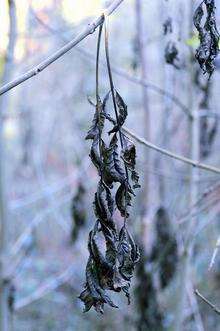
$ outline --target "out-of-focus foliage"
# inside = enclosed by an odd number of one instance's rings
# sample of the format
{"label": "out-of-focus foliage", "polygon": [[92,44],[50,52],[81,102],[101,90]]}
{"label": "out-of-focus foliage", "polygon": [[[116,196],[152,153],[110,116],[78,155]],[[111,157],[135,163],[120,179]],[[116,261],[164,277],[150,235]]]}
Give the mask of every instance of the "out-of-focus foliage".
{"label": "out-of-focus foliage", "polygon": [[160,207],[157,211],[155,217],[156,234],[155,243],[152,251],[151,260],[157,264],[161,287],[164,288],[169,285],[175,273],[177,266],[178,261],[177,242],[175,236],[171,227],[170,220],[167,212],[164,207]]}
{"label": "out-of-focus foliage", "polygon": [[85,194],[86,196],[86,190],[84,186],[82,181],[80,181],[78,186],[77,191],[73,198],[71,207],[73,223],[72,227],[71,238],[71,242],[73,242],[73,243],[77,240],[79,233],[80,229],[84,227],[86,222],[87,216]]}
{"label": "out-of-focus foliage", "polygon": [[170,40],[166,46],[165,51],[165,57],[166,63],[173,65],[176,69],[179,69],[178,62],[179,61],[178,54],[178,50],[174,42],[171,41]]}
{"label": "out-of-focus foliage", "polygon": [[192,48],[197,48],[199,45],[199,41],[200,43],[198,36],[199,35],[194,34],[192,37],[186,40],[186,44],[189,46],[194,47]]}
{"label": "out-of-focus foliage", "polygon": [[160,331],[165,330],[163,326],[163,318],[164,318],[158,303],[156,287],[155,287],[153,274],[149,267],[149,258],[146,254],[143,247],[140,251],[140,255],[141,257],[137,267],[137,285],[135,289],[135,293],[137,301],[136,303],[138,307],[137,330],[139,331],[152,330],[156,330]]}

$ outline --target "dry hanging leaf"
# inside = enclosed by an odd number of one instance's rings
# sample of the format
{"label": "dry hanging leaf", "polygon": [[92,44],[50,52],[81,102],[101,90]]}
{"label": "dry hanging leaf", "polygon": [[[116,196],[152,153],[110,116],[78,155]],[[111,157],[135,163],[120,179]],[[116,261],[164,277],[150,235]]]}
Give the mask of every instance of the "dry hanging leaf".
{"label": "dry hanging leaf", "polygon": [[[133,275],[135,265],[139,259],[139,250],[126,227],[126,220],[129,215],[128,208],[131,204],[132,195],[135,195],[130,184],[130,178],[134,183],[133,188],[139,187],[138,181],[139,177],[135,169],[136,159],[136,153],[134,144],[129,141],[127,137],[122,136],[121,129],[127,117],[127,107],[119,93],[111,88],[111,93],[107,93],[103,101],[101,99],[98,92],[98,82],[96,85],[96,101],[95,112],[91,126],[85,139],[92,139],[92,144],[90,154],[90,158],[97,169],[100,179],[95,196],[93,205],[94,209],[94,213],[97,219],[95,224],[89,235],[88,243],[89,257],[86,269],[86,280],[84,288],[79,297],[84,303],[85,307],[85,312],[94,307],[97,312],[103,313],[104,309],[104,304],[117,308],[106,291],[124,292],[130,304],[130,296],[129,291],[131,279]],[[124,224],[119,233],[114,219],[114,212],[117,208],[124,219]],[[106,112],[106,103],[110,96],[113,98],[113,103],[116,107],[115,112],[115,119]],[[106,120],[112,125],[112,129],[108,132],[111,138],[108,144],[104,141],[103,136]],[[120,138],[122,157],[119,156],[120,154],[118,143],[118,138]],[[97,53],[99,52],[100,38],[100,32],[99,35]],[[115,195],[114,190],[115,185],[119,185]],[[98,77],[98,62],[96,68],[96,77]]]}

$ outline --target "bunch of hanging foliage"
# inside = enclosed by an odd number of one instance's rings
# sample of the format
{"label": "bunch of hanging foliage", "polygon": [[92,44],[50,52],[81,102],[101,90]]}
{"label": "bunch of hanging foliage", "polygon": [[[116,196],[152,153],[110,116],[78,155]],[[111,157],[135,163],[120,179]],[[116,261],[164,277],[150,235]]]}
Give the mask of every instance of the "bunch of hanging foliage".
{"label": "bunch of hanging foliage", "polygon": [[[86,280],[84,289],[79,297],[84,302],[85,308],[85,312],[94,307],[97,312],[103,313],[104,304],[117,308],[116,304],[113,302],[108,293],[109,291],[120,292],[123,290],[130,304],[130,299],[129,288],[135,265],[139,259],[139,250],[127,228],[127,220],[129,216],[128,208],[131,204],[132,196],[134,196],[134,189],[139,187],[138,181],[139,177],[135,169],[136,159],[136,151],[135,146],[122,131],[123,126],[127,116],[127,107],[118,91],[115,90],[113,82],[110,64],[108,46],[108,35],[106,18],[102,18],[105,25],[105,49],[108,73],[110,85],[110,90],[102,101],[99,92],[99,58],[101,37],[103,24],[100,25],[97,46],[96,73],[96,100],[94,116],[91,127],[87,134],[86,139],[92,140],[90,155],[92,162],[97,169],[100,178],[95,196],[93,205],[96,218],[95,224],[89,235],[88,244],[89,256],[86,268]],[[119,211],[123,219],[123,224],[120,230],[117,227],[114,217],[116,209]],[[107,102],[111,98],[113,106],[113,115],[107,111]],[[105,130],[109,124],[111,130]]]}
{"label": "bunch of hanging foliage", "polygon": [[[216,24],[215,7],[215,0],[204,0],[197,8],[194,15],[194,24],[199,33],[200,45],[196,51],[196,58],[204,74],[206,73],[211,76],[215,68],[214,61],[218,54],[219,50],[219,35]],[[203,19],[206,14],[205,23],[203,25]],[[204,11],[204,6],[206,10],[206,13]]]}
{"label": "bunch of hanging foliage", "polygon": [[77,191],[72,200],[71,210],[72,218],[71,243],[72,242],[73,243],[77,240],[79,233],[80,229],[85,225],[87,216],[86,207],[86,203],[85,198],[86,190],[82,181],[80,181],[77,188]]}
{"label": "bunch of hanging foliage", "polygon": [[177,242],[171,228],[170,221],[167,211],[164,207],[160,207],[157,211],[155,216],[156,236],[155,244],[152,250],[151,261],[153,261],[157,264],[160,281],[161,288],[167,287],[175,274],[177,266],[178,260]]}
{"label": "bunch of hanging foliage", "polygon": [[156,288],[154,284],[153,273],[150,268],[149,257],[146,253],[143,245],[140,250],[141,254],[141,257],[137,267],[137,284],[135,290],[135,294],[138,311],[137,326],[137,330],[141,331],[150,330],[155,330],[160,331],[164,330],[163,321],[164,321],[164,317],[159,305],[157,297],[157,292]]}

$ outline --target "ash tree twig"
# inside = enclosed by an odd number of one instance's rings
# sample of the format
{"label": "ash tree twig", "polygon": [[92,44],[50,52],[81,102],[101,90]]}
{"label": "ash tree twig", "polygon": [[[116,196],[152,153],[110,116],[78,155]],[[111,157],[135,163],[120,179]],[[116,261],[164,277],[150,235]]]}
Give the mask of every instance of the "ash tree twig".
{"label": "ash tree twig", "polygon": [[[179,100],[179,98],[170,92],[154,84],[147,82],[145,79],[136,77],[128,73],[123,70],[112,65],[111,66],[111,71],[129,81],[135,84],[142,86],[146,89],[152,90],[153,91],[161,95],[166,97],[172,101],[179,109],[185,113],[185,115],[192,119],[192,116],[190,111],[188,107]],[[52,34],[57,36],[61,41],[67,42],[68,40],[67,38],[59,35],[62,31],[59,30],[52,27],[43,21],[36,13],[32,8],[31,12],[37,21],[48,31]],[[78,46],[74,49],[84,56],[87,60],[91,60],[94,61],[96,60],[93,54],[79,46]],[[101,59],[99,64],[105,67],[105,64]]]}
{"label": "ash tree twig", "polygon": [[[103,15],[100,15],[99,17],[94,20],[80,33],[76,37],[61,48],[49,57],[33,68],[17,78],[10,82],[4,85],[0,88],[0,95],[2,95],[12,89],[19,85],[25,81],[40,73],[50,65],[57,60],[74,47],[89,35],[93,33],[100,24],[102,23],[103,19]],[[112,3],[105,11],[105,15],[110,16],[117,8],[123,1],[124,0],[116,0],[112,2]]]}

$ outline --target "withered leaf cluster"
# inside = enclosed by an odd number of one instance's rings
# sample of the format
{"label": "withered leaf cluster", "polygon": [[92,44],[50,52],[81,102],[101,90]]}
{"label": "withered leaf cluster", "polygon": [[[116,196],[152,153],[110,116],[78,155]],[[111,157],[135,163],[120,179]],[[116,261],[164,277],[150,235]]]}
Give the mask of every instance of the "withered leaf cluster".
{"label": "withered leaf cluster", "polygon": [[[84,291],[81,293],[80,298],[85,304],[85,311],[87,311],[93,306],[98,312],[103,312],[103,306],[106,303],[113,307],[117,307],[106,293],[106,290],[111,290],[117,292],[124,291],[129,301],[129,289],[134,267],[139,258],[139,251],[125,225],[124,224],[118,234],[114,218],[114,212],[116,208],[120,211],[121,216],[127,218],[129,214],[126,208],[131,205],[131,198],[134,193],[133,189],[139,187],[138,180],[138,175],[135,169],[135,163],[136,153],[134,144],[123,134],[121,133],[123,141],[123,149],[121,149],[121,156],[119,156],[118,135],[127,115],[127,107],[118,92],[116,92],[116,98],[119,115],[117,122],[106,113],[104,105],[100,98],[96,108],[92,125],[86,137],[92,140],[90,156],[93,163],[97,168],[100,178],[94,200],[94,212],[97,220],[93,229],[89,235],[88,249],[90,254],[86,269],[86,283]],[[108,133],[112,136],[108,146],[104,141],[101,136],[107,118],[114,126]],[[131,185],[127,179],[124,164],[125,164],[130,174],[130,178],[134,185]],[[113,187],[118,184],[119,185],[114,196],[113,192]],[[105,243],[100,245],[100,236],[103,236]]]}
{"label": "withered leaf cluster", "polygon": [[177,242],[174,234],[173,233],[171,228],[169,216],[166,209],[163,207],[159,207],[157,211],[155,216],[156,236],[156,241],[152,251],[151,260],[157,263],[160,282],[161,288],[164,288],[169,285],[175,274],[177,267],[178,261],[178,257]]}
{"label": "withered leaf cluster", "polygon": [[137,330],[144,331],[148,330],[163,331],[167,328],[164,327],[164,315],[157,298],[157,291],[154,280],[154,275],[149,265],[149,257],[145,250],[143,246],[140,246],[141,257],[137,267],[137,284],[135,290],[136,303],[138,308],[138,316],[136,324]]}
{"label": "withered leaf cluster", "polygon": [[[102,100],[97,91],[96,100],[94,117],[86,138],[92,141],[90,153],[90,157],[97,170],[100,177],[94,199],[93,207],[96,218],[95,224],[89,235],[88,243],[89,257],[86,268],[86,280],[84,289],[79,297],[84,302],[85,308],[85,312],[94,307],[97,312],[103,313],[104,304],[117,308],[117,306],[112,300],[109,295],[109,291],[120,292],[124,292],[130,304],[129,288],[135,265],[139,259],[139,250],[127,228],[127,219],[129,215],[128,209],[131,204],[132,196],[135,196],[134,189],[140,186],[138,182],[139,177],[135,169],[136,159],[136,150],[134,144],[121,130],[126,119],[127,115],[127,107],[123,99],[117,91],[112,89]],[[115,116],[108,113],[106,104],[111,96],[115,104],[116,108]],[[117,209],[124,220],[120,230],[118,228],[115,221],[115,212]],[[110,126],[112,130],[107,130],[106,123]],[[108,143],[105,136],[109,136]]]}
{"label": "withered leaf cluster", "polygon": [[[216,24],[215,9],[215,0],[204,0],[197,8],[194,15],[194,24],[199,33],[200,44],[196,52],[196,58],[198,61],[200,66],[203,71],[203,73],[207,73],[210,78],[215,68],[214,61],[219,51],[219,35]],[[204,16],[206,21],[203,23]],[[205,6],[205,11],[203,10]]]}
{"label": "withered leaf cluster", "polygon": [[179,51],[176,45],[176,42],[171,39],[170,35],[172,35],[174,29],[173,28],[173,22],[171,17],[168,17],[163,24],[163,30],[164,36],[168,36],[168,40],[165,47],[165,51],[164,54],[166,63],[173,66],[177,69],[180,69],[179,59],[178,54],[179,56]]}
{"label": "withered leaf cluster", "polygon": [[160,300],[158,300],[158,290],[164,289],[171,284],[171,282],[174,277],[178,267],[178,256],[177,241],[171,227],[170,220],[167,210],[161,205],[157,210],[154,221],[155,227],[155,242],[152,248],[152,251],[147,253],[143,245],[140,245],[141,251],[141,257],[137,267],[137,285],[135,291],[138,309],[137,329],[142,331],[149,330],[154,330],[161,331],[167,330],[166,323],[166,317],[163,311]]}

